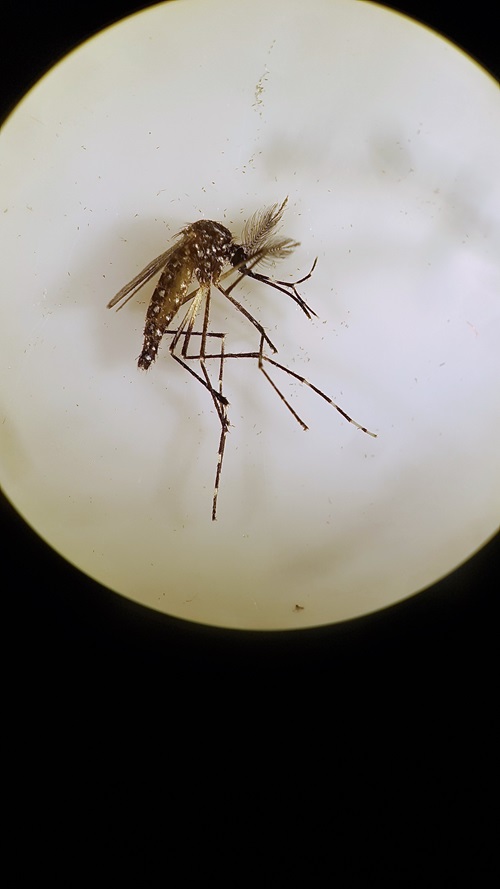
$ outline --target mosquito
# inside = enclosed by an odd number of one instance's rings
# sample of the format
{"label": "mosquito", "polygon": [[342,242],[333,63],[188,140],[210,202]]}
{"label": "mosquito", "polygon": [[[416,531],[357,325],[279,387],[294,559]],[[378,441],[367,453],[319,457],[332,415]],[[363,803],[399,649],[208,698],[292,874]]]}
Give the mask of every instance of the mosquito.
{"label": "mosquito", "polygon": [[[311,389],[358,429],[374,438],[378,436],[352,418],[324,392],[305,378],[266,354],[266,347],[275,355],[278,351],[261,323],[232,295],[235,288],[245,277],[261,282],[283,293],[296,303],[308,319],[317,316],[296,289],[311,277],[318,262],[316,258],[307,275],[294,282],[279,280],[257,271],[257,267],[288,257],[300,243],[293,240],[276,236],[276,229],[282,218],[287,203],[286,199],[255,213],[244,226],[241,242],[237,242],[230,231],[218,221],[202,220],[186,225],[176,237],[176,243],[152,261],[111,299],[107,307],[120,309],[152,278],[162,271],[147,310],[142,351],[138,359],[138,367],[147,371],[156,359],[161,340],[166,334],[171,336],[169,351],[172,357],[210,393],[221,427],[212,504],[212,520],[216,520],[219,488],[227,434],[230,427],[227,410],[229,403],[223,392],[224,362],[229,359],[252,359],[303,430],[309,429],[266,370],[267,365],[277,368]],[[260,336],[258,349],[247,352],[226,352],[225,333],[210,330],[211,286],[216,287],[223,295],[257,330]],[[217,359],[219,366],[217,385],[213,385],[205,362]],[[200,345],[195,354],[187,354],[192,336],[198,338]],[[203,306],[202,331],[194,331],[195,320]],[[182,308],[188,307],[173,330],[170,326]],[[223,283],[230,275],[235,275],[234,281],[223,287]],[[198,361],[198,370],[187,363]]]}

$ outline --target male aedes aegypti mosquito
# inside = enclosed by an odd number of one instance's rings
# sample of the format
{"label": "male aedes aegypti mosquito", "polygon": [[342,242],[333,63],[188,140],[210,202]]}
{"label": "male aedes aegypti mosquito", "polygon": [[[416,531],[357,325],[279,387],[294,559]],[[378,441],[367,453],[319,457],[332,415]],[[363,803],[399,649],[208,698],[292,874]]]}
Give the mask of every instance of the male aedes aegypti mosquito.
{"label": "male aedes aegypti mosquito", "polygon": [[[261,324],[231,293],[246,276],[284,293],[294,301],[309,319],[316,314],[295,289],[312,276],[317,260],[313,264],[308,274],[293,283],[278,280],[256,271],[256,266],[288,257],[299,243],[290,239],[275,237],[275,229],[281,220],[287,201],[280,203],[255,213],[245,225],[240,243],[236,242],[230,231],[219,222],[202,220],[186,225],[180,232],[176,243],[150,263],[108,302],[108,309],[117,305],[120,310],[155,274],[162,272],[147,309],[143,347],[138,360],[138,367],[147,370],[155,360],[162,337],[166,334],[173,336],[168,349],[171,356],[210,392],[221,426],[212,508],[212,520],[216,520],[218,493],[227,434],[230,424],[227,411],[229,403],[223,392],[224,362],[228,359],[255,359],[260,370],[304,431],[308,428],[265,369],[264,364],[272,365],[309,387],[340,413],[349,422],[368,435],[377,436],[358,423],[321,390],[306,379],[265,354],[266,345],[275,355],[278,351]],[[255,327],[261,337],[258,351],[230,353],[225,350],[225,333],[210,331],[210,305],[212,284]],[[218,386],[213,386],[206,365],[208,359],[216,359],[219,363]],[[187,354],[191,337],[200,337],[200,347],[197,354]],[[180,309],[189,303],[187,310],[175,329],[168,329]],[[202,331],[194,331],[195,320],[204,304]],[[233,273],[237,275],[229,286],[222,286],[222,282]],[[186,362],[199,361],[200,374]],[[208,340],[218,343],[213,352],[207,348]],[[189,290],[194,278],[198,286]]]}

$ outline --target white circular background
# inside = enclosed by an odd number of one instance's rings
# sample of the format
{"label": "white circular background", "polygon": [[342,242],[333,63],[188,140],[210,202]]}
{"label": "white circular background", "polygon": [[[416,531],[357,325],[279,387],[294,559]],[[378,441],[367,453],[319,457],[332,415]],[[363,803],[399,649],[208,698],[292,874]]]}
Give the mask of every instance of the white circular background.
{"label": "white circular background", "polygon": [[[4,492],[45,540],[88,575],[137,602],[175,616],[219,626],[262,629],[300,628],[347,619],[393,603],[434,582],[461,563],[497,530],[500,501],[499,438],[500,426],[500,99],[497,84],[468,58],[431,32],[379,6],[345,0],[255,0],[242,28],[241,4],[227,0],[178,0],[142,12],[97,35],[66,58],[35,86],[4,125],[0,143],[2,178],[1,470]],[[320,317],[310,322],[286,296],[249,281],[240,286],[237,297],[261,320],[280,349],[279,360],[321,387],[350,414],[379,435],[374,440],[353,428],[309,389],[276,372],[276,380],[310,428],[303,433],[251,361],[227,361],[225,376],[231,419],[216,524],[209,519],[220,428],[209,395],[170,358],[165,346],[149,374],[137,370],[145,311],[153,281],[118,315],[105,310],[111,296],[165,247],[182,225],[204,217],[221,221],[238,236],[248,215],[289,195],[282,233],[302,242],[291,259],[279,265],[279,277],[300,278],[318,255],[317,269],[300,291]],[[220,296],[214,311],[213,329],[228,331],[228,348],[257,349],[257,334]]]}

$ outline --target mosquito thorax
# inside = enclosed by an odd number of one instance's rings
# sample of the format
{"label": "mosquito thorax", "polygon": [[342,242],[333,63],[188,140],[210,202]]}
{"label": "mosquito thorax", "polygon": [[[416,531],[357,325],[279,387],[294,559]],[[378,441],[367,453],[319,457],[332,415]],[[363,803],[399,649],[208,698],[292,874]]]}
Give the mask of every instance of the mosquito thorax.
{"label": "mosquito thorax", "polygon": [[200,284],[217,281],[224,266],[230,262],[234,245],[232,233],[221,224],[210,220],[200,220],[188,226],[184,229],[185,236],[189,236],[189,248],[195,265],[194,272]]}

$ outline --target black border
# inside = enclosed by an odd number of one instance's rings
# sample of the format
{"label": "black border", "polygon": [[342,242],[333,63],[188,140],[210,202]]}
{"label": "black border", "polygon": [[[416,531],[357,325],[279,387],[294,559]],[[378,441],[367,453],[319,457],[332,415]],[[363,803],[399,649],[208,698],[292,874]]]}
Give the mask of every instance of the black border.
{"label": "black border", "polygon": [[[305,681],[328,686],[334,696],[357,679],[375,694],[394,681],[395,669],[414,689],[425,688],[428,696],[458,700],[465,693],[470,704],[474,687],[489,690],[494,647],[494,604],[500,584],[500,534],[456,572],[426,591],[384,611],[338,625],[297,632],[272,633],[223,631],[162,616],[122,599],[86,577],[46,546],[3,497],[0,501],[3,577],[10,594],[4,601],[18,606],[16,616],[6,622],[19,656],[30,664],[41,682],[64,677],[112,676],[119,685],[131,671],[157,669],[158,676],[196,674],[200,681],[212,676],[232,684],[247,675],[261,689],[273,675],[290,687],[303,688]],[[78,0],[67,7],[49,1],[31,9],[28,17],[23,8],[9,0],[4,8],[7,38],[3,37],[0,116],[3,120],[33,83],[66,53],[96,31],[149,4],[104,0],[96,7]],[[476,1],[472,17],[469,4],[457,9],[441,3],[409,1],[384,4],[430,26],[466,50],[496,77],[500,76],[500,53],[494,39],[497,35],[496,12],[489,0]]]}

